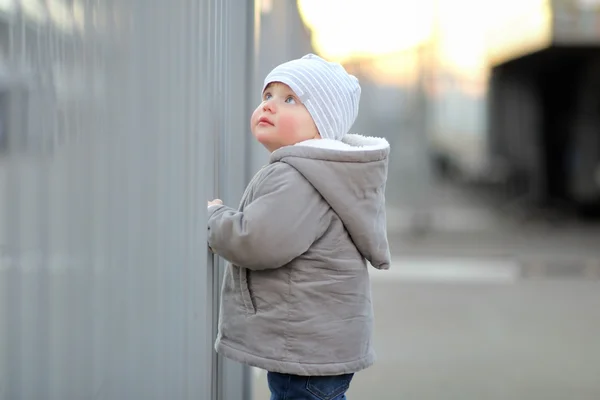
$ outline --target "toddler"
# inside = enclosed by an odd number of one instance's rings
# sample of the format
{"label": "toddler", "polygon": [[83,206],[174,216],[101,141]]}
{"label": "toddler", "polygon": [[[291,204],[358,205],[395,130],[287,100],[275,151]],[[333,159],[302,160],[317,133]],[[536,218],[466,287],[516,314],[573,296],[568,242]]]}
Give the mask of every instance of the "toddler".
{"label": "toddler", "polygon": [[230,359],[266,370],[272,400],[289,399],[345,399],[353,374],[372,365],[375,359],[372,343],[373,315],[368,263],[379,269],[389,269],[390,255],[386,231],[385,198],[389,145],[385,139],[348,133],[357,116],[361,91],[358,80],[337,63],[329,62],[313,54],[277,66],[265,79],[261,103],[250,118],[253,136],[271,153],[269,163],[253,177],[237,209],[226,206],[216,199],[208,203],[208,243],[211,249],[229,262],[223,284],[218,335],[215,346],[217,352]]}

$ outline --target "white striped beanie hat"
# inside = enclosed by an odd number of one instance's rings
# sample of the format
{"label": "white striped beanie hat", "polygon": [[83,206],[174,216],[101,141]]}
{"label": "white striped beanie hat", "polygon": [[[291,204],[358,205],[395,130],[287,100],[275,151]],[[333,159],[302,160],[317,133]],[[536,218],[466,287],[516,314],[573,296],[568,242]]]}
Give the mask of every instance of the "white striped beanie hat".
{"label": "white striped beanie hat", "polygon": [[348,132],[355,121],[358,113],[361,89],[357,78],[347,73],[340,63],[329,62],[314,54],[308,54],[301,58],[284,63],[272,70],[264,80],[263,92],[271,82],[282,82],[291,88],[308,110],[322,138],[340,140]]}

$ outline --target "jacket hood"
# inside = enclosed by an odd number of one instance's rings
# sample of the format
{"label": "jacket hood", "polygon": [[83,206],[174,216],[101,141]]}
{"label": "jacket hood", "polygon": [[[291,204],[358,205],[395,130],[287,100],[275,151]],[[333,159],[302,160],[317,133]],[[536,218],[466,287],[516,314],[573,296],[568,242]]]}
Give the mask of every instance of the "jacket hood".
{"label": "jacket hood", "polygon": [[298,170],[315,188],[339,216],[358,250],[377,269],[388,269],[390,265],[390,255],[387,237],[385,202],[385,191],[388,168],[389,144],[386,139],[347,133],[341,141],[326,139],[313,139],[278,149],[271,154],[270,162],[284,162]]}

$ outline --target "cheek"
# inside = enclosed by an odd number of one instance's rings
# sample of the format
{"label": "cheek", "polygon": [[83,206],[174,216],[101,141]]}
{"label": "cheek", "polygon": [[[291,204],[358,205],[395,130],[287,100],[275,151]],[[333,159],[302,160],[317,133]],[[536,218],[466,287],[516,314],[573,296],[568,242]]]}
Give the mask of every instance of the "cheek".
{"label": "cheek", "polygon": [[281,115],[278,121],[278,132],[282,137],[290,140],[294,140],[298,136],[299,128],[299,123],[298,119],[295,115],[290,113],[290,114]]}
{"label": "cheek", "polygon": [[256,125],[258,121],[259,116],[260,106],[259,107],[255,109],[251,117],[250,123],[251,125],[252,130],[254,130],[254,128]]}

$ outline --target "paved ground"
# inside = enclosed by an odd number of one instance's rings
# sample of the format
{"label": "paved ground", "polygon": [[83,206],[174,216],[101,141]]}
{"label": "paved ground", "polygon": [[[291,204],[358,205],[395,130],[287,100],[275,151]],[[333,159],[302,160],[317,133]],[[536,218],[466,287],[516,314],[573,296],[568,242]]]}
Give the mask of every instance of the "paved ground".
{"label": "paved ground", "polygon": [[[349,399],[397,400],[401,399],[428,400],[450,399],[465,400],[566,400],[596,400],[600,398],[600,311],[600,284],[584,276],[555,279],[551,277],[521,279],[518,265],[507,261],[475,259],[397,259],[393,271],[373,273],[374,302],[376,315],[375,340],[379,360],[373,367],[357,375],[349,394]],[[255,370],[254,400],[269,399],[264,373]]]}

